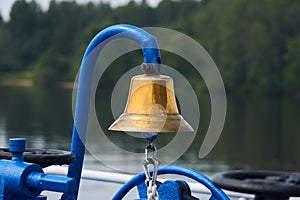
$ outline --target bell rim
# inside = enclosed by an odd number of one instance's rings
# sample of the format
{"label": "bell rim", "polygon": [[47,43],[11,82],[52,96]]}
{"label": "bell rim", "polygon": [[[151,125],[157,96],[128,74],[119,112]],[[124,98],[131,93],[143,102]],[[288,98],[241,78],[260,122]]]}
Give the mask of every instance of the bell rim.
{"label": "bell rim", "polygon": [[[175,119],[169,119],[163,118],[160,120],[151,118],[151,120],[139,119],[134,119],[127,116],[129,116],[133,114],[124,113],[107,129],[110,130],[114,131],[143,132],[155,132],[159,133],[178,132],[194,132],[194,130],[188,122],[179,114],[174,115],[172,115],[178,117]],[[147,123],[147,122],[151,124],[148,126],[140,126],[136,124],[143,123]],[[140,116],[145,117],[145,115],[141,114],[140,115]],[[171,117],[168,114],[167,117]]]}

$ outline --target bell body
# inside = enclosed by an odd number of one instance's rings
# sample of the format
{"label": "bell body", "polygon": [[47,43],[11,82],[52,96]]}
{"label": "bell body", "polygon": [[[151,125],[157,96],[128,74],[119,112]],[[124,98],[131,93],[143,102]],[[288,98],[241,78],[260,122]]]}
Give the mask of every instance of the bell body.
{"label": "bell body", "polygon": [[172,78],[167,76],[159,75],[140,75],[138,76],[134,76],[131,80],[131,84],[126,106],[124,113],[110,126],[109,130],[135,132],[151,132],[155,133],[174,132],[188,132],[193,131],[192,127],[187,123],[179,113],[176,103]]}

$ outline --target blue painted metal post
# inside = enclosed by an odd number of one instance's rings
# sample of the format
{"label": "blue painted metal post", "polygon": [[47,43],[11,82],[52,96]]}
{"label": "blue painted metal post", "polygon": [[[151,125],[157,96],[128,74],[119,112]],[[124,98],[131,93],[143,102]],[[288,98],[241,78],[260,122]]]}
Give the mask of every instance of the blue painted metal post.
{"label": "blue painted metal post", "polygon": [[73,193],[65,194],[60,198],[63,200],[73,200],[77,199],[84,156],[86,136],[89,114],[93,75],[98,55],[99,55],[101,51],[108,42],[114,39],[121,38],[126,38],[134,41],[140,44],[143,52],[145,65],[151,63],[154,71],[159,71],[160,63],[160,54],[157,42],[153,36],[141,29],[130,25],[115,25],[105,29],[97,34],[92,40],[88,46],[83,57],[80,71],[76,104],[76,108],[74,121],[72,142],[71,151],[77,158],[69,165],[68,173],[68,177],[74,178],[77,182],[77,192]]}

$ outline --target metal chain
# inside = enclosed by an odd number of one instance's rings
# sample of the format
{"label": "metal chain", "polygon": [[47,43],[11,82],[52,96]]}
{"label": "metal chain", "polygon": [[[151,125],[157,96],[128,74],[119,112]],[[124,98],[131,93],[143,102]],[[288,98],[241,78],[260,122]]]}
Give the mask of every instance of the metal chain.
{"label": "metal chain", "polygon": [[[159,200],[158,195],[156,182],[158,166],[159,166],[160,162],[157,157],[157,151],[155,145],[153,144],[153,140],[149,140],[149,144],[145,149],[145,158],[143,164],[144,169],[146,177],[147,192],[148,200]],[[151,165],[153,166],[153,173],[151,177],[148,166]]]}

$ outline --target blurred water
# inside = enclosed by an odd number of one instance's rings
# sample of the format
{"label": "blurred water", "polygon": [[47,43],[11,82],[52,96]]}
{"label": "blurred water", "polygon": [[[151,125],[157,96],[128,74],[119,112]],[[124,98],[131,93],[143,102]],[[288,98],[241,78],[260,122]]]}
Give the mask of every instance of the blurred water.
{"label": "blurred water", "polygon": [[[284,98],[264,96],[250,96],[246,97],[236,96],[229,96],[226,123],[220,139],[210,154],[205,159],[199,159],[198,154],[204,135],[209,123],[210,115],[210,102],[209,97],[204,95],[198,98],[201,112],[200,127],[195,140],[189,149],[177,160],[173,164],[189,167],[211,176],[217,172],[236,169],[266,169],[279,170],[300,171],[300,153],[298,146],[300,139],[300,128],[299,124],[300,114],[300,101],[293,98]],[[39,148],[70,149],[71,133],[73,122],[71,89],[51,89],[28,87],[0,87],[0,147],[7,147],[9,137],[27,137],[27,147]],[[142,165],[135,165],[142,161],[143,157],[125,157],[114,152],[110,145],[99,146],[95,143],[90,145],[95,146],[93,154],[100,153],[117,165],[125,165],[130,169],[142,170]],[[106,132],[107,137],[119,147],[134,152],[142,152],[147,141],[119,133]],[[106,127],[113,121],[109,102],[110,95],[96,95],[96,111],[101,113],[101,126]],[[85,168],[110,171],[115,171],[97,160],[87,152],[84,164]],[[159,149],[172,140],[173,134],[164,134],[156,142]],[[171,152],[177,149],[170,149]]]}

